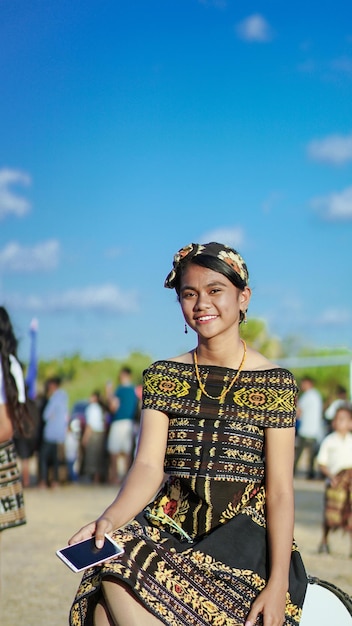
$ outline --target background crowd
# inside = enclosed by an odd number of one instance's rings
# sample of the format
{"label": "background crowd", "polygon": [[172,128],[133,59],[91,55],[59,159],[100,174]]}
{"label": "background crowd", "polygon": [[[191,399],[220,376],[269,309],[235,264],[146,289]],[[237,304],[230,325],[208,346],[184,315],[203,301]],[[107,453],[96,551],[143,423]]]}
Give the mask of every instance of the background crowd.
{"label": "background crowd", "polygon": [[[121,367],[115,387],[109,380],[103,390],[93,390],[89,398],[74,405],[70,412],[68,397],[59,377],[54,376],[45,382],[43,393],[37,395],[35,400],[28,399],[28,406],[32,419],[32,426],[27,433],[15,437],[15,445],[20,460],[23,487],[36,486],[53,489],[62,484],[72,483],[91,484],[111,484],[120,485],[131,464],[138,436],[141,401],[141,386],[133,384],[132,373],[130,367]],[[324,480],[326,484],[322,525],[322,539],[317,548],[320,553],[329,553],[328,535],[332,529],[341,529],[350,535],[350,554],[352,558],[352,407],[345,387],[338,385],[334,398],[324,404],[322,395],[311,376],[304,376],[300,381],[300,389],[297,408],[297,424],[295,458],[295,476],[309,480]]]}
{"label": "background crowd", "polygon": [[[107,382],[104,389],[93,389],[89,398],[77,403],[70,409],[68,395],[59,376],[52,376],[46,380],[40,393],[34,393],[31,387],[31,358],[26,377],[26,407],[29,419],[24,420],[21,428],[13,428],[13,439],[23,487],[57,488],[61,484],[75,483],[120,485],[132,462],[138,437],[141,402],[141,386],[134,384],[132,370],[124,365],[116,375],[116,383]],[[322,538],[318,548],[319,553],[329,553],[328,537],[331,530],[341,529],[350,535],[350,556],[352,556],[352,406],[348,399],[347,389],[339,384],[331,400],[324,403],[322,394],[311,376],[303,376],[300,381],[300,392],[298,398],[294,476],[312,480],[316,479],[325,481],[324,513],[322,523]],[[2,308],[8,324],[7,312]],[[15,343],[10,350],[15,352]]]}
{"label": "background crowd", "polygon": [[43,392],[38,394],[35,400],[28,400],[32,421],[31,427],[27,433],[15,437],[15,444],[21,464],[23,486],[28,487],[37,485],[41,488],[55,488],[62,484],[71,482],[120,484],[131,464],[138,433],[141,394],[140,387],[133,384],[131,368],[122,366],[116,386],[109,381],[103,391],[93,390],[88,400],[74,404],[70,412],[68,395],[59,376],[53,376],[45,381]]}

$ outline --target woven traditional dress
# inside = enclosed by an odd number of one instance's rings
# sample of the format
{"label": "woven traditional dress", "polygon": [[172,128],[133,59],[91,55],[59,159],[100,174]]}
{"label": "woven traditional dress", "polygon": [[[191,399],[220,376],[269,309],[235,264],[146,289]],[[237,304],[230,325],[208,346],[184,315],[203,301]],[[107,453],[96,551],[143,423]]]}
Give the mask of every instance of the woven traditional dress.
{"label": "woven traditional dress", "polygon": [[19,468],[17,462],[17,456],[15,446],[13,440],[0,443],[0,531],[13,527],[21,525],[26,523],[25,511],[24,506],[23,490]]}
{"label": "woven traditional dress", "polygon": [[[169,477],[153,502],[135,519],[112,536],[126,550],[123,556],[86,571],[71,609],[70,626],[91,626],[95,603],[101,598],[101,581],[103,576],[112,576],[128,585],[142,603],[167,626],[242,626],[254,599],[265,586],[268,575],[268,552],[266,528],[264,474],[264,441],[266,429],[294,426],[296,385],[291,373],[279,367],[263,371],[242,371],[223,402],[209,398],[200,392],[193,365],[159,360],[144,372],[143,406],[165,412],[170,420],[164,470]],[[285,626],[295,626],[299,624],[307,580],[299,552],[293,542],[289,586],[286,604]],[[208,393],[216,398],[230,382],[238,371],[217,366],[199,365],[200,375]]]}
{"label": "woven traditional dress", "polygon": [[[5,441],[0,442],[0,531],[26,523],[22,482],[17,460],[17,455],[13,438]],[[10,371],[15,381],[18,394],[18,401],[23,404],[26,400],[24,380],[21,366],[15,356],[9,355]],[[0,405],[6,404],[6,394],[4,386],[4,379],[1,355],[0,356]]]}

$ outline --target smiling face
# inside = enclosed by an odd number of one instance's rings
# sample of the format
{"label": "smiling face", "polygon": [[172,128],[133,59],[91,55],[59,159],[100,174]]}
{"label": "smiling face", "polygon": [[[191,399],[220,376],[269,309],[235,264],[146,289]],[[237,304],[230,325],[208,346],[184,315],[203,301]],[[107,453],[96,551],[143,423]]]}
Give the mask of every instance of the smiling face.
{"label": "smiling face", "polygon": [[179,298],[181,306],[186,323],[202,337],[209,339],[217,335],[225,333],[232,333],[235,329],[237,332],[240,320],[240,312],[247,309],[251,293],[248,287],[243,290],[238,289],[227,277],[220,273],[204,267],[191,263],[185,268],[181,278]]}

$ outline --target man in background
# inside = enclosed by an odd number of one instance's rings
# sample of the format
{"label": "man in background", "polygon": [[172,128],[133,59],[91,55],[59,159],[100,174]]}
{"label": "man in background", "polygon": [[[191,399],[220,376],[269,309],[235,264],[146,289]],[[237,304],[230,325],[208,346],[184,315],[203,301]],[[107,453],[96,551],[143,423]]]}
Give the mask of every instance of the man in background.
{"label": "man in background", "polygon": [[53,377],[47,380],[46,386],[48,399],[43,412],[43,432],[39,455],[39,474],[40,478],[39,487],[47,487],[49,483],[49,467],[52,466],[52,479],[50,483],[51,487],[56,487],[59,483],[60,448],[62,448],[65,441],[66,432],[68,420],[68,397],[66,392],[61,387],[61,379],[58,377]]}
{"label": "man in background", "polygon": [[132,460],[132,454],[134,439],[134,423],[138,410],[138,398],[132,380],[132,373],[130,367],[123,367],[119,376],[119,384],[113,395],[111,385],[108,385],[106,391],[108,404],[111,415],[111,420],[107,443],[107,448],[109,455],[109,482],[112,484],[120,484],[130,467]]}
{"label": "man in background", "polygon": [[315,387],[315,382],[310,376],[305,376],[301,381],[301,394],[298,400],[297,408],[298,428],[295,456],[294,470],[296,474],[297,465],[304,450],[308,450],[308,464],[306,477],[309,479],[315,479],[315,461],[319,446],[325,434],[323,415],[323,403],[321,394]]}
{"label": "man in background", "polygon": [[347,389],[343,385],[338,385],[336,391],[336,397],[328,406],[325,410],[324,415],[329,424],[331,424],[339,407],[345,405],[348,401]]}

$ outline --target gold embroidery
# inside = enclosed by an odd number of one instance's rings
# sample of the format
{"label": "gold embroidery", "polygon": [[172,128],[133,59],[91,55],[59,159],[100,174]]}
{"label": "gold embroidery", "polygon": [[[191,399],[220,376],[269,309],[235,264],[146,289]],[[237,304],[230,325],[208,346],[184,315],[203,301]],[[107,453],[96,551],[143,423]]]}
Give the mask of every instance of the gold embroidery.
{"label": "gold embroidery", "polygon": [[156,394],[160,393],[164,396],[169,397],[175,395],[177,398],[188,395],[190,385],[187,381],[172,377],[166,374],[151,374],[144,378],[144,384],[145,388],[149,393]]}
{"label": "gold embroidery", "polygon": [[276,410],[289,412],[292,411],[294,396],[292,389],[276,389],[271,387],[262,389],[249,389],[245,387],[233,392],[233,400],[238,406],[253,409],[265,406],[266,411],[276,411]]}

